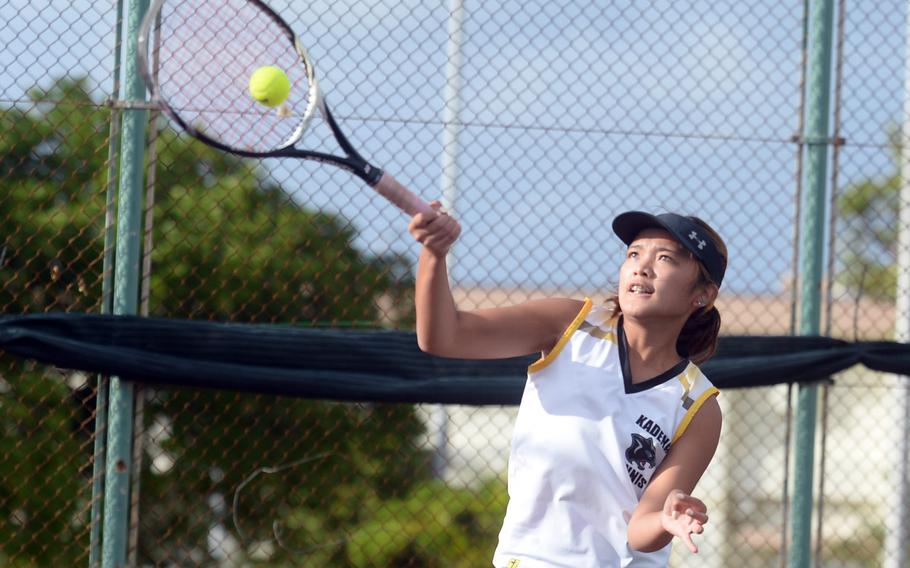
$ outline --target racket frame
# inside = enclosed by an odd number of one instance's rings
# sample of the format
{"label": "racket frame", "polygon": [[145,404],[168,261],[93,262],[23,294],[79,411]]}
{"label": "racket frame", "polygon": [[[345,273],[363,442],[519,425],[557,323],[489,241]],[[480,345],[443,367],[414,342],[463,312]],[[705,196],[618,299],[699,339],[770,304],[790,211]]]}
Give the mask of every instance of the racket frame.
{"label": "racket frame", "polygon": [[[139,72],[151,94],[153,103],[175,122],[189,135],[208,145],[235,155],[252,158],[287,157],[307,159],[336,166],[355,174],[370,186],[376,188],[384,174],[383,170],[367,162],[353,147],[341,130],[326,103],[315,75],[315,68],[306,50],[288,23],[261,0],[243,0],[261,11],[280,27],[283,33],[293,46],[305,70],[309,86],[308,104],[297,127],[288,140],[273,150],[261,152],[240,149],[225,144],[207,135],[183,119],[177,111],[162,94],[148,59],[150,39],[160,12],[167,0],[152,0],[140,26],[137,38],[137,63]],[[345,153],[344,157],[317,151],[299,149],[294,146],[303,136],[318,109],[322,114],[338,144]]]}

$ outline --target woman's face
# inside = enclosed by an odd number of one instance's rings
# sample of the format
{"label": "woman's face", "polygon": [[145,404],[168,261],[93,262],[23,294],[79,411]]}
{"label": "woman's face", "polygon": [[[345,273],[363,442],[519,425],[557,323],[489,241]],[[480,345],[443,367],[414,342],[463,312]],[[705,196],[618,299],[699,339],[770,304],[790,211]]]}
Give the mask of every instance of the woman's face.
{"label": "woman's face", "polygon": [[628,247],[625,260],[620,269],[619,298],[620,309],[625,316],[638,318],[685,319],[695,309],[699,300],[707,300],[705,290],[694,286],[698,276],[698,261],[667,232],[661,229],[646,229],[640,233]]}

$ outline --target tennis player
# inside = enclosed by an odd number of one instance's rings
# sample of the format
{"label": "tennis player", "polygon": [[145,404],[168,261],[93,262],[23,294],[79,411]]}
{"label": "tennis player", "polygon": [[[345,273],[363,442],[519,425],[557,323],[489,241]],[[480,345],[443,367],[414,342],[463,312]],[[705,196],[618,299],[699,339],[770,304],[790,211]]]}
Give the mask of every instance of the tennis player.
{"label": "tennis player", "polygon": [[408,230],[422,246],[416,282],[417,335],[420,348],[435,355],[459,358],[503,358],[540,352],[542,357],[531,365],[513,433],[508,475],[509,503],[492,564],[497,568],[577,568],[666,567],[673,537],[681,539],[693,554],[699,551],[692,536],[702,533],[708,520],[706,505],[691,494],[717,449],[722,420],[716,389],[697,367],[715,352],[721,318],[714,304],[727,264],[727,249],[718,234],[700,219],[674,214],[622,213],[612,223],[613,230],[627,247],[617,290],[606,303],[597,306],[589,299],[550,298],[507,307],[466,311],[457,309],[447,281],[446,254],[461,232],[459,223],[433,203],[434,213],[413,216]]}

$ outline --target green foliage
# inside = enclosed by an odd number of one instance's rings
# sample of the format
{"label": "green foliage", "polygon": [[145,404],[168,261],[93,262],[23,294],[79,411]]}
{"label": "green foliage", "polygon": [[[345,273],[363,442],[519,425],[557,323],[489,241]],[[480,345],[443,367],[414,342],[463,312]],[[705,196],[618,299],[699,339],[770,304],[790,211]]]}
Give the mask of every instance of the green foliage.
{"label": "green foliage", "polygon": [[[384,317],[377,309],[377,298],[383,295],[400,296],[411,289],[411,278],[394,269],[402,260],[394,256],[368,259],[353,248],[354,230],[342,219],[322,213],[303,210],[293,203],[282,188],[268,181],[247,161],[243,161],[182,136],[167,127],[158,136],[159,160],[153,231],[154,245],[150,312],[157,315],[182,318],[251,321],[298,321],[311,323],[360,321],[376,324]],[[409,312],[399,321],[387,322],[396,325],[411,320]]]}
{"label": "green foliage", "polygon": [[26,112],[16,109],[0,110],[0,182],[3,192],[0,198],[0,215],[4,228],[0,250],[2,254],[3,285],[0,289],[0,308],[9,313],[54,310],[90,311],[98,307],[101,294],[100,280],[105,202],[106,152],[98,149],[105,144],[109,112],[92,105],[83,81],[60,81],[46,93],[33,93],[34,99],[59,101],[42,112]]}
{"label": "green foliage", "polygon": [[[255,560],[257,548],[267,547],[266,565],[293,565],[303,550],[310,557],[320,557],[319,566],[348,567],[345,548],[330,544],[344,541],[347,533],[390,499],[396,499],[430,476],[427,457],[413,445],[413,438],[424,430],[411,407],[398,405],[355,405],[280,398],[239,396],[221,392],[172,391],[157,393],[146,409],[151,430],[154,422],[168,424],[158,446],[149,449],[150,459],[143,471],[143,514],[140,546],[143,557],[160,563],[173,558],[176,550],[188,555],[204,550],[213,523],[220,521],[240,548],[232,558]],[[213,510],[210,497],[217,496],[225,502],[225,510]]]}
{"label": "green foliage", "polygon": [[54,566],[73,565],[86,554],[87,519],[81,512],[85,497],[91,454],[91,440],[81,423],[80,392],[74,392],[62,381],[59,373],[41,368],[32,362],[2,360],[3,377],[17,377],[16,381],[3,382],[3,391],[0,395],[0,495],[0,560],[4,566]]}
{"label": "green foliage", "polygon": [[349,565],[355,567],[470,568],[489,565],[507,504],[507,498],[503,481],[493,478],[477,489],[455,489],[437,481],[427,482],[417,487],[405,498],[384,503],[376,508],[375,513],[358,526],[348,543]]}
{"label": "green foliage", "polygon": [[837,279],[855,293],[868,297],[893,301],[896,291],[896,268],[894,261],[898,237],[901,181],[899,168],[901,152],[899,133],[893,129],[890,136],[894,167],[894,171],[877,177],[862,180],[847,187],[837,200],[841,219],[839,240],[848,245]]}
{"label": "green foliage", "polygon": [[[109,112],[90,103],[84,80],[63,80],[44,92],[32,92],[33,101],[56,101],[38,104],[30,111],[13,108],[0,111],[0,215],[4,228],[0,243],[0,305],[5,313],[24,313],[54,310],[91,311],[99,307],[106,162],[106,140]],[[91,435],[93,394],[88,387],[69,387],[66,376],[55,370],[8,357],[0,359],[0,515],[0,564],[7,566],[67,566],[87,563],[91,460],[93,443]]]}

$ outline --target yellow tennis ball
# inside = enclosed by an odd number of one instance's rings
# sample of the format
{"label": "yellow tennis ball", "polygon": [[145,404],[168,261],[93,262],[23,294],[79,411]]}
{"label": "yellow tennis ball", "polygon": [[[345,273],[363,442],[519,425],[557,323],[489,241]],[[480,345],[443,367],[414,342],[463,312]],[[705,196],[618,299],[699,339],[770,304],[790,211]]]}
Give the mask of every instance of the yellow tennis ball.
{"label": "yellow tennis ball", "polygon": [[275,66],[264,66],[255,70],[252,74],[249,81],[249,92],[256,101],[263,105],[270,107],[275,107],[283,103],[288,97],[290,90],[290,82],[284,71]]}

